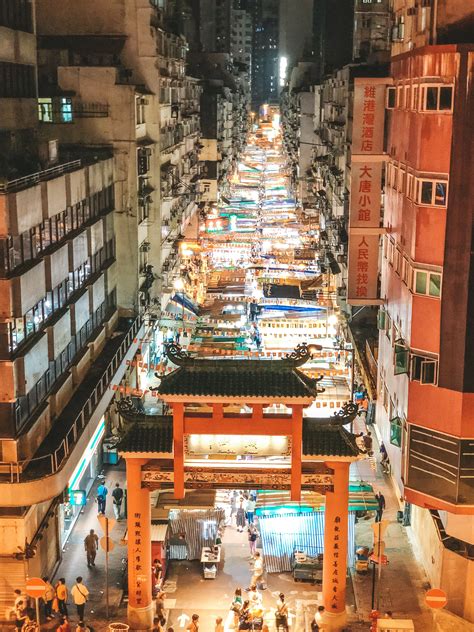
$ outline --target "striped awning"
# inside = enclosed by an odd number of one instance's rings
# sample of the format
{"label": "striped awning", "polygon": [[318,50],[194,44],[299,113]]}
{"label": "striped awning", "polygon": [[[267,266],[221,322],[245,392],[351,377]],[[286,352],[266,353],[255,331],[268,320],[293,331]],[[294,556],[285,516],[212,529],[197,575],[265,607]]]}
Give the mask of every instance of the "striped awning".
{"label": "striped awning", "polygon": [[[293,569],[294,553],[298,551],[304,552],[310,557],[315,557],[320,554],[324,554],[324,511],[314,512],[285,511],[281,509],[279,513],[259,516],[259,526],[262,542],[263,554],[266,571],[270,573],[290,571]],[[354,562],[355,540],[355,513],[351,511],[349,515],[348,542],[348,566],[352,566]]]}
{"label": "striped awning", "polygon": [[[256,507],[256,511],[257,515],[269,515],[278,511],[281,513],[282,509],[287,509],[292,512],[298,511],[302,512],[323,511],[325,503],[325,495],[317,492],[302,490],[302,497],[301,502],[294,502],[290,500],[290,491],[278,491],[264,490],[258,492],[258,499]],[[372,486],[361,482],[353,482],[349,484],[349,511],[377,511],[378,505]]]}

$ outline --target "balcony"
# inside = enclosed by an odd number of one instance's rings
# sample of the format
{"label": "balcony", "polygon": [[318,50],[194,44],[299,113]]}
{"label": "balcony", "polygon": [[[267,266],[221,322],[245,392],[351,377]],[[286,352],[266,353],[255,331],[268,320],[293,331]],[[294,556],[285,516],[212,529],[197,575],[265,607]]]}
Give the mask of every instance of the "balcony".
{"label": "balcony", "polygon": [[[141,327],[140,317],[135,319],[120,319],[114,337],[108,340],[69,402],[55,420],[54,425],[31,460],[20,462],[0,462],[0,489],[6,504],[15,506],[20,502],[24,504],[36,503],[55,496],[63,490],[71,473],[75,466],[91,431],[88,424],[102,415],[113,396],[113,391],[110,387],[113,380],[116,384],[122,377],[126,368],[125,360],[132,358],[139,343],[137,336]],[[20,484],[29,482],[28,493],[37,495],[27,502],[25,498],[19,500],[15,494],[16,484]],[[65,476],[57,476],[46,490],[41,479],[45,477],[53,477],[61,473]],[[30,484],[37,481],[36,486]]]}
{"label": "balcony", "polygon": [[81,168],[82,164],[81,160],[78,159],[51,167],[47,169],[35,172],[25,176],[4,182],[0,182],[0,193],[7,193],[31,187],[40,182],[56,178],[64,174]]}

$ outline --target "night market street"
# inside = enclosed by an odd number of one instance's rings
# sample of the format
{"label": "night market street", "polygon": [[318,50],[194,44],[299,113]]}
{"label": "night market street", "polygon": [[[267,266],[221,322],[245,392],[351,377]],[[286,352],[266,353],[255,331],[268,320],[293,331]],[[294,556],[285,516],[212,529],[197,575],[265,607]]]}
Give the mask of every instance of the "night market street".
{"label": "night market street", "polygon": [[471,0],[19,0],[0,1],[0,632],[474,632],[474,154],[474,13]]}

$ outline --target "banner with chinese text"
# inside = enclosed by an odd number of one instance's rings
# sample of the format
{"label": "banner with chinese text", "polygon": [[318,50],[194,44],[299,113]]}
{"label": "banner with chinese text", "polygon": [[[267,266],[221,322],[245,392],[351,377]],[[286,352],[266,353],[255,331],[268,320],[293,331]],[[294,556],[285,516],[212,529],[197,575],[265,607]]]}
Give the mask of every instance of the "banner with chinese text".
{"label": "banner with chinese text", "polygon": [[385,93],[388,80],[377,78],[356,78],[354,86],[354,106],[349,225],[348,290],[348,304],[374,304],[378,302],[378,285],[379,229],[381,225],[381,205],[385,108]]}

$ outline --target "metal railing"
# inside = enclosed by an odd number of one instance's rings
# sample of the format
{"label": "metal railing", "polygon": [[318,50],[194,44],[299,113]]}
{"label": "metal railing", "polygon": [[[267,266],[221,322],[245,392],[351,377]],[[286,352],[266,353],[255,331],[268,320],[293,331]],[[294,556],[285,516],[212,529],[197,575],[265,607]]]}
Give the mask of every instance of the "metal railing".
{"label": "metal railing", "polygon": [[74,170],[80,168],[82,164],[81,160],[79,159],[68,162],[19,178],[2,183],[0,183],[0,193],[5,193],[34,185],[41,181],[53,178]]}
{"label": "metal railing", "polygon": [[[10,481],[16,483],[38,479],[54,474],[60,470],[80,438],[100,400],[108,388],[115,373],[130,347],[141,326],[141,317],[137,317],[126,334],[119,347],[99,379],[95,388],[83,406],[66,435],[58,446],[52,453],[39,457],[17,462],[0,462],[0,473],[8,473]],[[25,468],[37,464],[40,470],[36,475],[26,474]]]}

